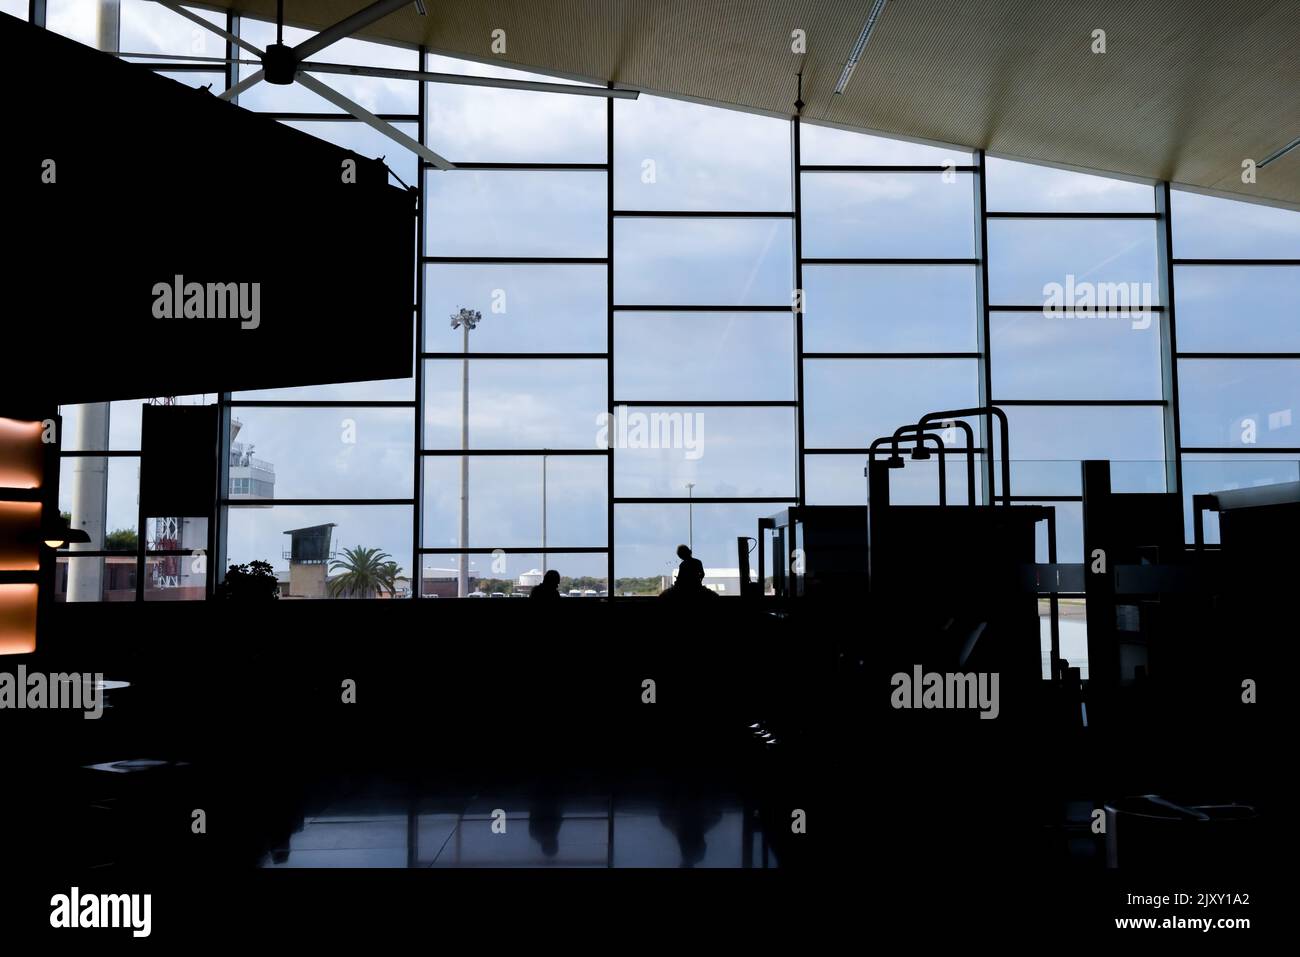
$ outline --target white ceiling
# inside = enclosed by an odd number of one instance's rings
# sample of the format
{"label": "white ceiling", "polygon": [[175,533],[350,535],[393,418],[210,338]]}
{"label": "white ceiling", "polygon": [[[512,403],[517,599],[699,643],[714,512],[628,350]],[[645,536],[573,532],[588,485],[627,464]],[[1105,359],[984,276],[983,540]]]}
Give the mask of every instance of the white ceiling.
{"label": "white ceiling", "polygon": [[[1201,0],[889,0],[844,95],[833,90],[871,7],[868,0],[428,0],[426,17],[410,4],[367,28],[360,36],[426,46],[428,50],[780,115],[793,115],[797,73],[803,72],[803,118],[863,130],[984,149],[993,154],[1149,179],[1300,208],[1300,147],[1259,172],[1255,184],[1242,183],[1242,161],[1260,161],[1300,135],[1300,4],[1293,0],[1254,0],[1250,4]],[[317,29],[366,6],[365,0],[285,0],[286,22]],[[215,1],[254,16],[274,19],[275,0]],[[493,30],[506,30],[506,54],[498,56],[491,49]],[[792,30],[806,31],[807,52],[792,53]],[[1105,53],[1093,52],[1095,30],[1105,30]]]}

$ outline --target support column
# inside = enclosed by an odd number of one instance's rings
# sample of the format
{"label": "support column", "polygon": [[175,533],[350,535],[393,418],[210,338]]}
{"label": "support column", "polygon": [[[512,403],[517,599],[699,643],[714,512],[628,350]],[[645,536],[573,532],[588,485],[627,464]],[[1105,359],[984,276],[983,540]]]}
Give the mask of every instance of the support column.
{"label": "support column", "polygon": [[[73,527],[84,530],[91,540],[87,543],[69,545],[70,551],[102,550],[105,546],[107,490],[109,458],[101,456],[71,456],[70,460],[72,485],[71,520]],[[107,402],[82,405],[76,431],[76,449],[88,451],[106,451],[109,443],[110,406]],[[100,601],[102,595],[104,563],[102,559],[70,560],[66,601]]]}
{"label": "support column", "polygon": [[119,48],[120,32],[120,0],[99,0],[97,7],[97,38],[96,43],[97,49],[108,52],[117,52]]}

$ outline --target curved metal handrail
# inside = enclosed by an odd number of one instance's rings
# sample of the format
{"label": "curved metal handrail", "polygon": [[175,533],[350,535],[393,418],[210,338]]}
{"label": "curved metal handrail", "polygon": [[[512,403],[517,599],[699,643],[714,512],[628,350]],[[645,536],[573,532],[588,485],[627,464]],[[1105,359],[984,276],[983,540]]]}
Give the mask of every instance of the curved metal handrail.
{"label": "curved metal handrail", "polygon": [[[1009,424],[1006,414],[995,406],[985,406],[965,409],[949,410],[927,413],[918,420],[917,426],[922,428],[931,422],[963,416],[986,415],[995,416],[999,419],[1002,457],[1001,463],[1003,504],[1011,505],[1010,483]],[[986,454],[993,456],[993,449],[990,447]]]}
{"label": "curved metal handrail", "polygon": [[939,505],[946,505],[946,481],[945,446],[941,437],[934,433],[925,432],[916,426],[904,426],[892,436],[886,436],[874,439],[868,450],[869,462],[874,462],[877,448],[887,442],[891,443],[894,457],[898,456],[898,444],[900,433],[911,432],[916,433],[912,440],[917,441],[919,447],[923,447],[925,441],[930,440],[934,441],[939,452]]}

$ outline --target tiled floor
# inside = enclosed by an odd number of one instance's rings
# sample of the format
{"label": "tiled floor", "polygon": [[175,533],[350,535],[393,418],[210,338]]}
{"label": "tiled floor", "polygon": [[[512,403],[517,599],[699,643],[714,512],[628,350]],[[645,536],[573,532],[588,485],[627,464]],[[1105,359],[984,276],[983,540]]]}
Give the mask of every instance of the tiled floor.
{"label": "tiled floor", "polygon": [[579,868],[638,867],[647,868],[776,866],[774,854],[764,854],[763,836],[751,812],[748,834],[744,807],[728,795],[663,796],[594,794],[550,788],[527,795],[482,791],[456,799],[427,794],[416,795],[405,811],[395,809],[390,798],[360,795],[345,798],[304,816],[301,829],[287,836],[282,845],[262,859],[261,866],[279,868],[376,867],[556,867]]}

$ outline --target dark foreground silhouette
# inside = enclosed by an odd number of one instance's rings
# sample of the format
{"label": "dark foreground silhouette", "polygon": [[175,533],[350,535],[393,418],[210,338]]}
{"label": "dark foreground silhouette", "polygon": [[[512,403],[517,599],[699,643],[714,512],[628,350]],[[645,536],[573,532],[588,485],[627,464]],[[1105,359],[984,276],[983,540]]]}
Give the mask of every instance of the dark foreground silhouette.
{"label": "dark foreground silhouette", "polygon": [[704,567],[701,561],[693,557],[690,548],[681,544],[676,551],[681,560],[675,583],[660,594],[660,598],[679,600],[706,600],[719,597],[716,593],[704,586],[703,582],[705,575]]}

